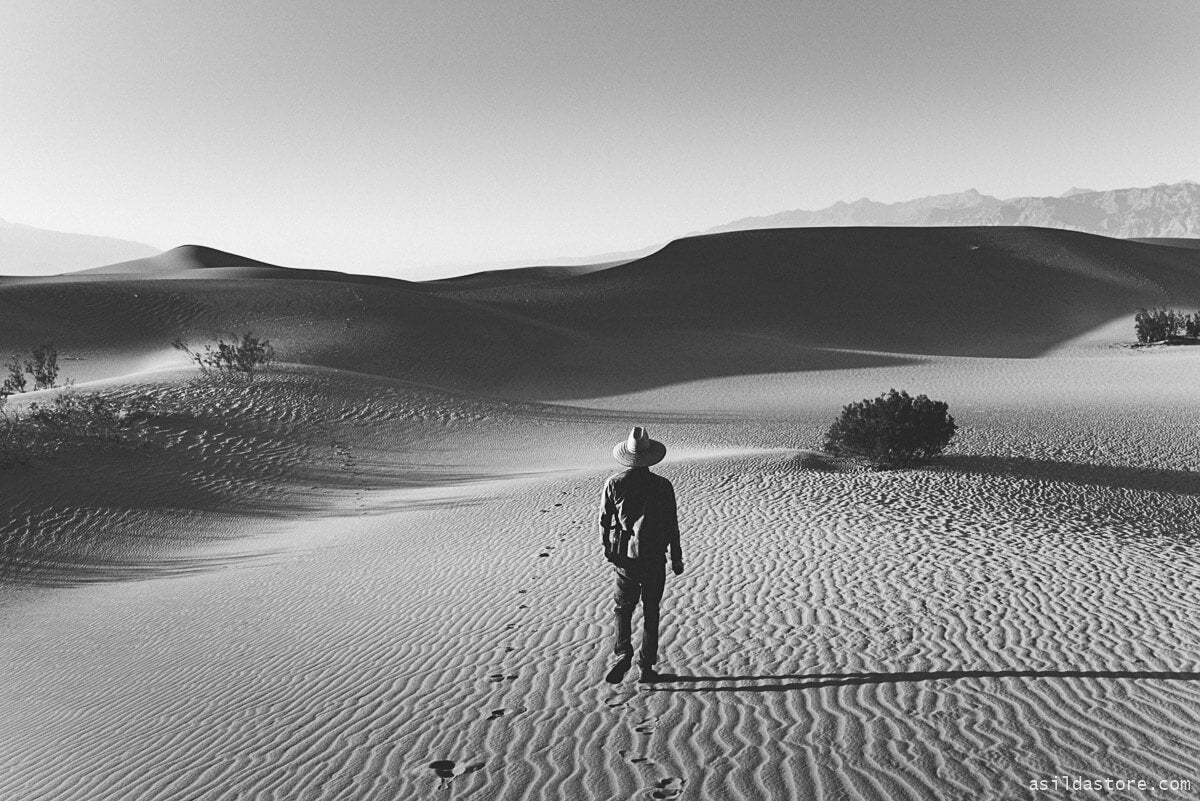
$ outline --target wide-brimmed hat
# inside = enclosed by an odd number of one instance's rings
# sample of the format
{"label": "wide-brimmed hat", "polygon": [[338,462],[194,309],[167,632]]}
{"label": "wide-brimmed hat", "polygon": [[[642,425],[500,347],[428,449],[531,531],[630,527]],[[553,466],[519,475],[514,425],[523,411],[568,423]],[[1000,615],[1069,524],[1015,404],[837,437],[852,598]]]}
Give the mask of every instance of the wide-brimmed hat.
{"label": "wide-brimmed hat", "polygon": [[645,428],[638,426],[632,429],[627,439],[617,444],[613,450],[614,458],[620,463],[629,467],[647,466],[657,464],[665,457],[666,449],[664,444],[650,438]]}

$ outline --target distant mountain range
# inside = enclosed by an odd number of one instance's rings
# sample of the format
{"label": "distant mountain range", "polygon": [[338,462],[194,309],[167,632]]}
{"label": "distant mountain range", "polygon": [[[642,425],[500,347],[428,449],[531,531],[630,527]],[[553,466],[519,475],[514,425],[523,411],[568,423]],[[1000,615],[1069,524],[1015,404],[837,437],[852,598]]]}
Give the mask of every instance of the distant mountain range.
{"label": "distant mountain range", "polygon": [[[979,226],[1025,226],[1066,229],[1124,239],[1158,239],[1158,243],[1193,247],[1200,236],[1200,184],[1186,180],[1180,183],[1103,191],[1074,188],[1057,197],[1020,197],[1003,200],[973,190],[888,204],[862,199],[852,202],[840,202],[818,211],[796,210],[738,220],[697,233],[713,233],[772,228],[810,227]],[[0,276],[52,275],[130,262],[158,255],[162,251],[145,244],[112,238],[60,232],[0,220]],[[588,257],[545,260],[557,266],[605,266],[642,257],[661,248],[660,244],[639,250]]]}
{"label": "distant mountain range", "polygon": [[157,255],[160,250],[144,244],[112,238],[55,231],[0,220],[0,275],[50,275],[68,272]]}
{"label": "distant mountain range", "polygon": [[1074,188],[1057,197],[1021,197],[1004,200],[971,189],[961,193],[933,196],[890,204],[875,202],[865,198],[850,203],[840,202],[818,211],[794,210],[766,216],[746,218],[710,229],[704,233],[787,227],[904,226],[1032,226],[1073,230],[1119,238],[1200,237],[1200,184],[1186,180],[1180,183],[1104,191]]}

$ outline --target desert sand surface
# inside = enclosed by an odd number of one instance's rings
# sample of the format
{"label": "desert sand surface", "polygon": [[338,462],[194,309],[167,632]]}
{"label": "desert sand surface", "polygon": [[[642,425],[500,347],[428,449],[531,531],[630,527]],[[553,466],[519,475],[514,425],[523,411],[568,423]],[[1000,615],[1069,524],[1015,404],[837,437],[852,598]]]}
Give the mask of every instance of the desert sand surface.
{"label": "desert sand surface", "polygon": [[[0,342],[5,354],[54,340],[65,378],[116,395],[152,394],[160,406],[137,450],[74,448],[0,473],[0,799],[34,799],[1005,799],[1096,795],[1030,791],[1030,782],[1057,776],[1191,782],[1191,786],[1108,797],[1195,798],[1200,779],[1200,421],[1195,414],[1200,348],[1131,349],[1133,312],[1144,306],[1200,307],[1200,253],[1043,228],[793,229],[691,237],[629,264],[416,283],[283,268],[195,246],[104,270],[47,278],[0,278]],[[640,423],[669,448],[661,468],[678,492],[686,573],[667,579],[660,683],[608,683],[612,588],[594,520],[613,445]],[[961,430],[945,456],[926,467],[886,472],[844,469],[812,454],[842,406],[894,387],[948,401]],[[169,343],[178,336],[198,344],[245,330],[272,339],[280,361],[251,382],[204,380]],[[50,392],[13,396],[17,408]]]}

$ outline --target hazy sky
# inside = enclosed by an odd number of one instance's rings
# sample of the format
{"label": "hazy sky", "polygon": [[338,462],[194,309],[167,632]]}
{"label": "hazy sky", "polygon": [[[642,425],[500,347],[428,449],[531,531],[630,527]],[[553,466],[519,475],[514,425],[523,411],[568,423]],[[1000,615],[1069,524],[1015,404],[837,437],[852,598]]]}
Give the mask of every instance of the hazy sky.
{"label": "hazy sky", "polygon": [[1059,194],[1073,185],[1102,189],[1200,178],[1200,3],[1090,0],[691,2],[416,1],[0,0],[0,217],[31,225],[140,240],[164,249],[183,243],[206,244],[283,265],[426,277],[440,265],[493,263],[633,249],[748,215],[822,206],[866,196],[885,202],[973,187],[994,195]]}

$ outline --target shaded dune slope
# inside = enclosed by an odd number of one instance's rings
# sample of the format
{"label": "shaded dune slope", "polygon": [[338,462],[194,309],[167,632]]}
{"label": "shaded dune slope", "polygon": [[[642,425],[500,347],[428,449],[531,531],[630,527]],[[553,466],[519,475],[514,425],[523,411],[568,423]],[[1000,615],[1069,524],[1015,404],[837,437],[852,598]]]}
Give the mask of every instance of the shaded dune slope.
{"label": "shaded dune slope", "polygon": [[1149,238],[1132,238],[1131,241],[1148,244],[1191,249],[1196,250],[1200,250],[1200,238],[1182,237],[1151,237]]}
{"label": "shaded dune slope", "polygon": [[81,271],[77,274],[116,275],[149,275],[164,276],[170,274],[180,274],[195,270],[236,269],[277,271],[285,268],[208,247],[196,245],[184,245],[154,256],[106,265]]}
{"label": "shaded dune slope", "polygon": [[648,335],[664,328],[708,327],[787,338],[800,345],[945,355],[1029,357],[1148,303],[1200,304],[1200,261],[1194,253],[1066,231],[1029,228],[797,228],[728,233],[677,240],[650,257],[571,281],[489,293],[494,302],[528,306],[548,319],[569,319],[598,329],[614,321]]}
{"label": "shaded dune slope", "polygon": [[375,373],[463,391],[545,400],[600,396],[707,377],[902,363],[908,354],[1031,357],[1145,305],[1200,305],[1200,260],[1194,252],[1057,230],[1016,228],[872,229],[836,228],[738,232],[682,239],[647,258],[570,278],[451,286],[282,268],[201,248],[185,248],[120,267],[120,273],[93,272],[56,278],[8,280],[0,285],[0,343],[14,351],[48,339],[56,342],[79,380],[106,376],[89,373],[89,362],[133,370],[171,361],[170,341],[181,336],[196,342],[248,329],[273,340],[282,360]]}
{"label": "shaded dune slope", "polygon": [[456,291],[475,290],[517,286],[576,277],[627,263],[634,259],[589,264],[521,267],[517,268],[489,270],[425,282],[426,286],[435,288],[439,291]]}
{"label": "shaded dune slope", "polygon": [[95,277],[105,280],[145,277],[160,279],[230,278],[303,279],[307,280],[353,282],[364,284],[394,283],[409,284],[402,280],[352,274],[331,270],[308,270],[283,267],[204,246],[194,245],[183,245],[155,256],[98,267],[73,273],[69,277],[79,279]]}

